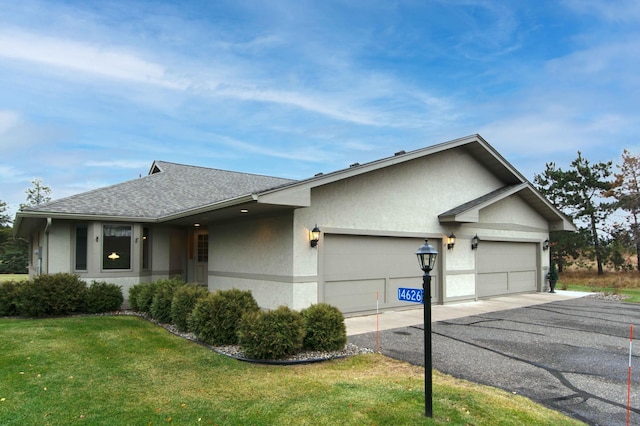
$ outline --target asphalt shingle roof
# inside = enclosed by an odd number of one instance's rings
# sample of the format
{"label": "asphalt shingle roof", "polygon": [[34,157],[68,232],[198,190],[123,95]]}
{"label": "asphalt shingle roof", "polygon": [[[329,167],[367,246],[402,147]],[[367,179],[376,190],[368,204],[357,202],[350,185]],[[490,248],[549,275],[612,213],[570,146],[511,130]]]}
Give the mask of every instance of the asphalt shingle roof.
{"label": "asphalt shingle roof", "polygon": [[159,218],[213,204],[219,202],[271,189],[296,182],[288,179],[228,171],[166,162],[156,161],[149,175],[133,180],[60,199],[26,211],[37,211],[57,213],[152,218]]}

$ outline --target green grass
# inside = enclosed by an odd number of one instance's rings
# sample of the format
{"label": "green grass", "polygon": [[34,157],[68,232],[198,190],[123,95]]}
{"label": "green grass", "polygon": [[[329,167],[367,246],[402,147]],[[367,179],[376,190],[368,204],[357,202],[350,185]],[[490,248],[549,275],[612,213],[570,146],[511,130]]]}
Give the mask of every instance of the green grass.
{"label": "green grass", "polygon": [[435,372],[434,381],[434,420],[424,418],[424,370],[375,353],[315,364],[292,366],[267,366],[240,362],[215,353],[199,345],[172,335],[165,330],[139,318],[127,316],[102,316],[33,320],[0,318],[0,425],[112,425],[116,424],[145,425],[196,425],[347,424],[396,425],[400,424],[547,425],[575,425],[580,423],[537,405],[525,398],[499,390],[462,381]]}
{"label": "green grass", "polygon": [[28,274],[0,274],[0,282],[7,281],[24,281],[28,280]]}

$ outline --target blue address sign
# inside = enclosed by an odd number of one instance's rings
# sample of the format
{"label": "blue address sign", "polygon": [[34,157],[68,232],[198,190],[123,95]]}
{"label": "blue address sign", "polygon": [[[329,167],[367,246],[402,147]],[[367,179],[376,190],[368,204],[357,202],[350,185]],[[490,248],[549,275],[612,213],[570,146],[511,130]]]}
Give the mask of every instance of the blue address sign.
{"label": "blue address sign", "polygon": [[398,288],[398,300],[403,301],[419,303],[423,303],[423,289],[407,288]]}

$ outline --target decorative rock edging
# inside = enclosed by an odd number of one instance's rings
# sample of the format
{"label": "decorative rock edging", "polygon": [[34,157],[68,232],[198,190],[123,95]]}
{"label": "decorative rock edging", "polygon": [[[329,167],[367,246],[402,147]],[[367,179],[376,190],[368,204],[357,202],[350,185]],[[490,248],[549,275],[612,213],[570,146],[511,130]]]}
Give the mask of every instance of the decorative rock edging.
{"label": "decorative rock edging", "polygon": [[284,359],[276,360],[259,360],[246,357],[241,347],[236,345],[220,346],[213,346],[199,340],[193,333],[180,331],[175,325],[161,323],[151,318],[148,314],[126,310],[111,313],[114,315],[126,315],[137,316],[165,329],[169,332],[177,336],[197,343],[217,353],[240,361],[252,363],[274,365],[287,365],[306,364],[344,358],[351,356],[368,353],[373,353],[374,351],[368,348],[362,348],[348,342],[342,351],[329,351],[325,352],[315,351],[308,351],[300,352]]}

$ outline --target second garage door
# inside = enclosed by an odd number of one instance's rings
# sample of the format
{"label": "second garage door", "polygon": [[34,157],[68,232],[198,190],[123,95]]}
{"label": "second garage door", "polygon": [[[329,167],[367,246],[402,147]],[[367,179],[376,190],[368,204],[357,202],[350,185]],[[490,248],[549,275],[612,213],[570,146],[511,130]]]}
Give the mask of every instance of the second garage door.
{"label": "second garage door", "polygon": [[489,297],[514,293],[531,292],[536,291],[537,274],[537,245],[533,243],[497,242],[482,241],[477,250],[477,291],[479,297]]}
{"label": "second garage door", "polygon": [[[422,288],[422,273],[419,267],[415,253],[424,242],[424,239],[390,237],[326,234],[324,237],[321,296],[324,302],[337,307],[344,313],[371,311],[376,310],[376,297],[380,309],[411,306],[410,303],[397,301],[397,288]],[[439,299],[436,293],[438,278],[437,267],[432,273],[432,302],[434,303]],[[430,241],[430,243],[440,250],[435,241]]]}

